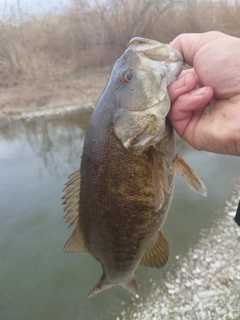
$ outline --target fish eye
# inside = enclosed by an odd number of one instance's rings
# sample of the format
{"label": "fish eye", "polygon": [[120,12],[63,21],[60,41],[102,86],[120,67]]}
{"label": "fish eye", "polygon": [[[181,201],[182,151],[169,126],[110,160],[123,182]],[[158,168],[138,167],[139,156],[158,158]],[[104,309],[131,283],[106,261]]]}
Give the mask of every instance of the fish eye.
{"label": "fish eye", "polygon": [[121,82],[125,84],[129,83],[133,76],[133,71],[130,69],[126,69],[128,70],[125,70],[121,73],[120,78]]}

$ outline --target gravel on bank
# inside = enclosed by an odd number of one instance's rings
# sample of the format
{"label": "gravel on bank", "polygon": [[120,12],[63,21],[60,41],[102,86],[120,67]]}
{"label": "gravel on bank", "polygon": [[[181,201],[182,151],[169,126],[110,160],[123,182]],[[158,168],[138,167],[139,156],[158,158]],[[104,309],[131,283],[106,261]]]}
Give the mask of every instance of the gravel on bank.
{"label": "gravel on bank", "polygon": [[167,274],[167,278],[165,282],[166,290],[163,291],[161,287],[154,289],[145,302],[141,302],[138,296],[132,306],[122,312],[120,317],[116,320],[128,320],[132,319],[143,320],[226,320],[232,319],[240,320],[240,227],[234,222],[233,218],[236,212],[238,202],[240,198],[240,178],[235,187],[230,200],[226,202],[223,214],[216,218],[214,225],[207,234],[202,233],[199,243],[188,253],[187,257],[182,260],[176,274],[175,275]]}

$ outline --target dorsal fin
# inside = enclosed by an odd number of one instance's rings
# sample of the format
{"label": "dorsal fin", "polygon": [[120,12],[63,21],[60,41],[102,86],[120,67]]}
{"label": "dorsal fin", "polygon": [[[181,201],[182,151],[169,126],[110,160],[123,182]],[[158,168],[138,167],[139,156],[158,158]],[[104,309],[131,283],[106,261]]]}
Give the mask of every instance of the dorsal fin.
{"label": "dorsal fin", "polygon": [[69,180],[66,184],[65,188],[62,190],[66,194],[61,198],[64,199],[63,205],[66,205],[63,210],[66,213],[64,217],[67,223],[69,223],[69,227],[76,223],[76,227],[71,236],[64,246],[64,251],[69,252],[79,252],[88,251],[85,245],[83,237],[80,228],[79,204],[80,202],[80,192],[81,176],[80,169],[69,176]]}
{"label": "dorsal fin", "polygon": [[71,236],[66,243],[63,250],[67,252],[87,252],[88,250],[86,247],[82,234],[79,228],[79,225],[77,225]]}
{"label": "dorsal fin", "polygon": [[74,224],[77,224],[79,220],[79,212],[80,192],[81,176],[80,169],[69,176],[69,181],[64,185],[66,185],[63,191],[66,194],[61,198],[65,201],[61,204],[65,205],[63,211],[66,212],[64,219],[69,223],[69,227]]}
{"label": "dorsal fin", "polygon": [[168,242],[161,231],[159,231],[156,241],[153,244],[148,250],[143,257],[140,263],[142,265],[150,267],[154,267],[158,268],[162,267],[167,263],[169,254],[169,247]]}
{"label": "dorsal fin", "polygon": [[176,154],[175,161],[175,165],[174,163],[175,169],[174,167],[175,175],[177,175],[178,170],[183,177],[185,181],[191,189],[195,192],[200,194],[204,196],[207,196],[207,190],[204,184],[194,171],[185,161],[180,155]]}
{"label": "dorsal fin", "polygon": [[154,194],[154,198],[155,208],[156,212],[161,209],[165,201],[165,195],[167,191],[168,182],[166,165],[163,159],[162,159],[161,163],[159,162],[157,157],[157,153],[154,148],[151,154],[152,158],[152,179]]}

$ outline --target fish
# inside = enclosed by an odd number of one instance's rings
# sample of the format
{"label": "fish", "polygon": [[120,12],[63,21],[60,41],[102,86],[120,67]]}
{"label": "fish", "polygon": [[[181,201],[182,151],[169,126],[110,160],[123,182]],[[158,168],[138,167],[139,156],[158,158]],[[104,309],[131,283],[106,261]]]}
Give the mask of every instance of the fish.
{"label": "fish", "polygon": [[183,68],[184,62],[182,54],[168,44],[163,44],[158,41],[139,37],[135,37],[129,42],[125,51],[115,63],[107,84],[93,111],[85,138],[81,160],[80,169],[70,175],[64,189],[63,201],[66,222],[76,227],[64,247],[65,252],[88,252],[102,265],[102,275],[88,297],[91,297],[114,286],[119,286],[136,295],[138,288],[134,273],[139,265],[158,268],[162,267],[167,263],[169,255],[169,244],[162,231],[162,227],[167,216],[172,199],[174,175],[181,174],[191,189],[197,193],[206,196],[207,192],[205,185],[180,155],[176,153],[174,131],[172,126],[167,117],[171,105],[167,87],[177,79]]}

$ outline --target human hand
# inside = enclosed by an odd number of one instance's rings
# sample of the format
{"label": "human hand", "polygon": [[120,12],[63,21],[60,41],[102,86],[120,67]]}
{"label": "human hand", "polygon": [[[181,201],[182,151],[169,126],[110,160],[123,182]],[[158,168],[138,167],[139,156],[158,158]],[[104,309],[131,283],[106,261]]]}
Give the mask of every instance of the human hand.
{"label": "human hand", "polygon": [[172,105],[171,109],[169,113],[169,118],[176,132],[193,147],[198,150],[204,150],[217,153],[236,155],[240,155],[240,39],[218,32],[209,32],[200,34],[183,34],[174,39],[171,45],[183,53],[185,60],[194,69],[184,70],[177,81],[173,82],[168,88]]}

